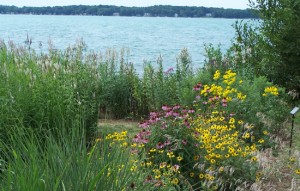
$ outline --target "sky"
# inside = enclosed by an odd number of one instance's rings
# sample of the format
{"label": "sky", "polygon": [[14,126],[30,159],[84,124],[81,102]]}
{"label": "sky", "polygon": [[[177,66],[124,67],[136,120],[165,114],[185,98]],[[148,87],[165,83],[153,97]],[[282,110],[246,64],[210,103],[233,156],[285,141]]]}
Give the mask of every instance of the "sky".
{"label": "sky", "polygon": [[77,5],[107,5],[126,6],[133,7],[131,6],[143,7],[155,5],[163,5],[186,6],[195,6],[214,7],[229,8],[244,9],[248,8],[248,0],[0,0],[0,5],[12,5],[20,7],[27,6],[41,7],[42,6],[54,6]]}

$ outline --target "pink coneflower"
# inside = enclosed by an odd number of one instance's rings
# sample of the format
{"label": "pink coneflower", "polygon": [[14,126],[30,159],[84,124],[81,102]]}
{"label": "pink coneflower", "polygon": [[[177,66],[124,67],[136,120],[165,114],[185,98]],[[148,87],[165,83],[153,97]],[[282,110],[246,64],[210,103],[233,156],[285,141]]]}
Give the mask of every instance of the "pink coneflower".
{"label": "pink coneflower", "polygon": [[165,117],[168,117],[173,115],[173,111],[168,111],[170,112],[166,112]]}
{"label": "pink coneflower", "polygon": [[171,142],[172,141],[168,140],[164,142],[164,146],[167,146],[171,144]]}
{"label": "pink coneflower", "polygon": [[196,111],[192,109],[190,109],[189,108],[188,113],[194,113]]}
{"label": "pink coneflower", "polygon": [[187,144],[187,140],[185,138],[183,141],[182,139],[182,144],[185,145]]}
{"label": "pink coneflower", "polygon": [[163,143],[159,142],[158,143],[156,146],[157,149],[161,149],[164,148],[165,145]]}
{"label": "pink coneflower", "polygon": [[199,91],[200,90],[200,86],[199,88],[196,84],[193,88],[194,91]]}
{"label": "pink coneflower", "polygon": [[173,112],[173,116],[176,117],[180,115],[178,112]]}
{"label": "pink coneflower", "polygon": [[169,111],[171,108],[165,105],[163,105],[162,108],[163,111]]}
{"label": "pink coneflower", "polygon": [[137,135],[135,135],[133,139],[133,142],[140,142],[141,138],[139,134]]}
{"label": "pink coneflower", "polygon": [[180,166],[176,164],[177,165],[172,166],[172,170],[176,172],[177,171],[179,170]]}
{"label": "pink coneflower", "polygon": [[144,128],[145,128],[149,127],[149,123],[144,121],[145,122],[141,122],[139,125],[139,127]]}
{"label": "pink coneflower", "polygon": [[175,110],[180,109],[180,105],[175,105],[173,108],[173,110]]}
{"label": "pink coneflower", "polygon": [[142,139],[141,142],[145,144],[149,142],[149,139],[145,138],[146,139]]}

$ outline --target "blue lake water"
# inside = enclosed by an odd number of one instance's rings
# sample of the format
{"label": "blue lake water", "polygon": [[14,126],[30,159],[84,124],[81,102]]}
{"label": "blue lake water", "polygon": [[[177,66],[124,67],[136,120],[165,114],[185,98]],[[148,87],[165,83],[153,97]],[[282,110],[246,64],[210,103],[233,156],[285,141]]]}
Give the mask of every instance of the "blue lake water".
{"label": "blue lake water", "polygon": [[[11,40],[20,45],[24,45],[27,35],[32,39],[32,47],[38,51],[46,51],[48,47],[48,41],[51,40],[55,48],[64,50],[67,46],[75,44],[78,39],[82,38],[87,45],[89,50],[105,52],[109,48],[113,48],[119,51],[122,48],[128,48],[130,52],[128,60],[134,63],[137,68],[141,67],[145,61],[156,62],[158,56],[162,54],[163,62],[165,68],[176,66],[176,58],[183,48],[187,48],[192,58],[193,65],[198,66],[203,65],[204,59],[204,44],[211,43],[215,45],[220,44],[223,50],[229,47],[235,32],[232,26],[236,20],[232,19],[198,18],[137,17],[114,17],[92,16],[74,16],[30,15],[0,15],[0,38],[6,42]],[[42,49],[39,48],[39,44],[42,44]]]}

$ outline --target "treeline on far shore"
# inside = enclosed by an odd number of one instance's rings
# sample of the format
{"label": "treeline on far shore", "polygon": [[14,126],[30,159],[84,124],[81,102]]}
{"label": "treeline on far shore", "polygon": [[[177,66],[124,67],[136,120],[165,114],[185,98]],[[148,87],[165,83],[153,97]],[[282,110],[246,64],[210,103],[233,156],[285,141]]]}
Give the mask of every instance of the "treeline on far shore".
{"label": "treeline on far shore", "polygon": [[85,5],[58,6],[50,7],[51,6],[43,7],[25,7],[8,6],[0,5],[0,14],[25,14],[48,15],[87,15],[110,16],[136,16],[159,17],[202,17],[225,18],[258,18],[258,14],[257,14],[251,9],[232,9],[200,7],[192,6],[180,6],[160,5],[145,7],[126,7],[122,6],[100,5],[91,6]]}

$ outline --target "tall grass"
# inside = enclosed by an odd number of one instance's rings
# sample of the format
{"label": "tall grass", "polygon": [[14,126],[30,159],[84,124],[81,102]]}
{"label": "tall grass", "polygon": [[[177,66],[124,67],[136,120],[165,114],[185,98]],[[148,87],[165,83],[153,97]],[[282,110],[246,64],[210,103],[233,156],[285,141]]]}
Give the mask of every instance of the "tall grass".
{"label": "tall grass", "polygon": [[[143,184],[145,175],[142,172],[134,174],[130,171],[131,166],[127,165],[130,162],[129,151],[125,151],[104,141],[100,142],[96,144],[88,150],[85,144],[85,139],[83,127],[78,127],[73,129],[71,134],[61,132],[59,136],[62,138],[58,141],[56,136],[51,133],[39,132],[35,132],[31,129],[18,126],[11,130],[8,140],[0,140],[1,156],[0,190],[12,190],[16,191],[35,190],[68,190],[72,191],[77,190],[104,190],[128,190],[134,185],[140,188],[150,190],[146,186],[152,186]],[[41,145],[40,137],[46,137],[46,140]]]}

